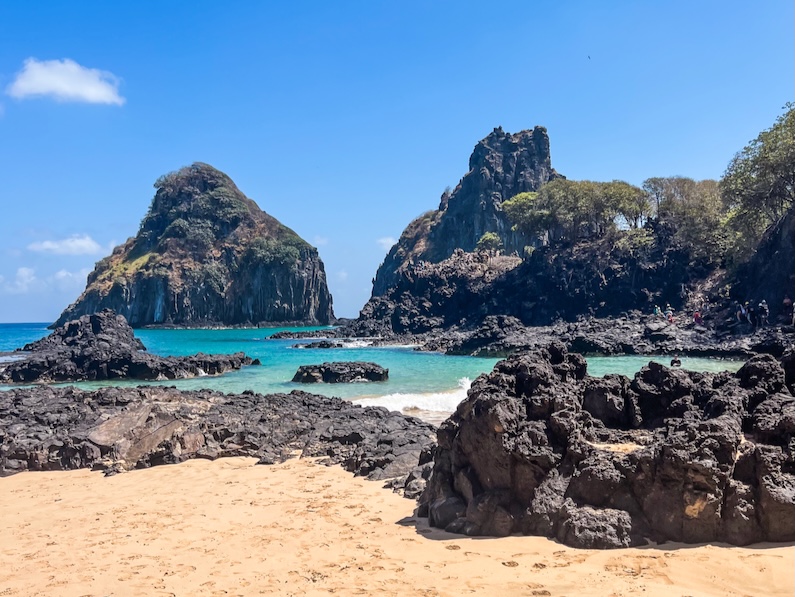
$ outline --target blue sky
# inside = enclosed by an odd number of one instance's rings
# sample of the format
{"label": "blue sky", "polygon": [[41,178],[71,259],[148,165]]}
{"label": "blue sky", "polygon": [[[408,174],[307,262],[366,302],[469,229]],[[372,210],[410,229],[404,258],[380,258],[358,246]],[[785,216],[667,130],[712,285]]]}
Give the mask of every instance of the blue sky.
{"label": "blue sky", "polygon": [[135,232],[150,203],[157,176],[195,161],[207,162],[229,174],[246,195],[318,248],[325,264],[337,316],[355,316],[369,296],[372,279],[390,244],[413,218],[436,206],[445,186],[455,186],[465,172],[472,147],[498,125],[511,133],[541,124],[549,129],[553,167],[572,179],[623,179],[636,184],[651,176],[720,177],[733,154],[774,121],[795,91],[792,1],[550,2],[356,2],[2,3],[0,16],[0,321],[51,321],[79,295],[95,262]]}

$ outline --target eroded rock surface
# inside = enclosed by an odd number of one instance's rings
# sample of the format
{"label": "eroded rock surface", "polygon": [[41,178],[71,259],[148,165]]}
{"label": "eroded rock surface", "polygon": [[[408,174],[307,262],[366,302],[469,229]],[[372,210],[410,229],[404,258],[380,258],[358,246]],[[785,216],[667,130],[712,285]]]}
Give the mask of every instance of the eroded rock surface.
{"label": "eroded rock surface", "polygon": [[754,356],[736,373],[707,374],[668,368],[652,362],[631,379],[616,374],[597,379],[587,375],[584,357],[553,343],[545,349],[518,354],[497,364],[492,373],[478,378],[455,413],[440,427],[432,477],[420,501],[420,514],[428,516],[433,526],[471,535],[504,535],[519,533],[551,537],[569,545],[586,548],[609,548],[643,544],[647,540],[695,543],[721,541],[742,545],[762,541],[795,541],[795,403],[792,370],[795,357],[790,350],[779,361],[769,355]]}
{"label": "eroded rock surface", "polygon": [[213,459],[226,456],[258,457],[262,463],[277,463],[294,456],[321,457],[358,475],[378,480],[399,478],[393,485],[406,486],[406,495],[416,497],[422,490],[429,472],[435,427],[380,407],[361,407],[342,400],[295,391],[289,394],[260,395],[250,392],[234,395],[205,390],[183,392],[169,387],[108,388],[92,391],[44,386],[0,392],[0,477],[27,470],[64,470],[90,467],[111,473],[163,464],[176,463],[192,458]]}
{"label": "eroded rock surface", "polygon": [[23,359],[0,364],[0,383],[30,383],[125,379],[153,380],[176,379],[219,374],[247,365],[260,363],[241,353],[227,355],[208,355],[201,353],[184,357],[162,357],[146,353],[143,344],[134,336],[133,331],[124,317],[108,309],[98,313],[84,316],[68,322],[54,330],[49,336],[25,346],[22,350],[30,352]]}
{"label": "eroded rock surface", "polygon": [[79,298],[62,313],[55,325],[108,308],[124,315],[133,327],[152,325],[202,326],[211,325],[256,325],[260,324],[303,325],[327,324],[334,320],[331,295],[328,290],[324,265],[317,250],[243,194],[226,174],[205,163],[196,163],[158,178],[155,184],[156,194],[136,236],[114,248],[112,254],[99,261],[89,276],[86,288]]}
{"label": "eroded rock surface", "polygon": [[320,364],[300,366],[292,381],[302,383],[341,383],[364,382],[380,382],[388,380],[388,370],[375,363],[365,362],[328,362]]}

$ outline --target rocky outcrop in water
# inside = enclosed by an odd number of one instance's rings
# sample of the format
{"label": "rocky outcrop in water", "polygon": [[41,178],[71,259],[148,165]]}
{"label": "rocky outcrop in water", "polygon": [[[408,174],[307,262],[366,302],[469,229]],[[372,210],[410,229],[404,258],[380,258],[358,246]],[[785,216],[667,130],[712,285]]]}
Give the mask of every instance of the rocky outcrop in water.
{"label": "rocky outcrop in water", "polygon": [[612,548],[643,544],[646,540],[696,543],[720,541],[740,545],[763,541],[794,541],[795,532],[795,352],[786,352],[780,361],[766,354],[752,358],[736,373],[711,374],[690,372],[650,363],[631,379],[616,374],[600,378],[588,377],[584,358],[554,343],[543,350],[519,354],[497,364],[492,373],[478,378],[454,414],[440,427],[432,477],[420,501],[420,514],[429,516],[431,525],[457,533],[504,536],[514,533],[547,536],[579,548]]}
{"label": "rocky outcrop in water", "polygon": [[49,336],[25,346],[22,350],[29,352],[23,359],[0,364],[0,383],[38,383],[127,379],[152,380],[179,379],[207,375],[216,375],[248,365],[260,363],[241,353],[226,355],[206,355],[202,353],[184,357],[162,357],[146,353],[145,348],[123,316],[117,314],[110,310],[83,316],[56,328]]}
{"label": "rocky outcrop in water", "polygon": [[240,191],[228,176],[206,164],[197,163],[157,179],[157,192],[136,236],[114,249],[111,255],[98,262],[82,295],[63,312],[54,327],[82,315],[109,308],[125,316],[133,327],[168,324],[183,326],[212,325],[252,325],[267,323],[327,324],[333,320],[332,301],[327,287],[324,267],[317,251],[294,232],[263,211]]}
{"label": "rocky outcrop in water", "polygon": [[391,485],[408,489],[408,495],[418,495],[424,485],[422,467],[429,468],[435,428],[428,424],[379,407],[361,407],[342,400],[295,391],[289,394],[260,395],[250,392],[234,395],[204,390],[184,392],[168,387],[143,386],[136,388],[105,388],[90,392],[72,388],[39,387],[14,389],[4,393],[0,402],[0,477],[27,470],[66,470],[89,467],[112,473],[199,458],[214,459],[227,456],[252,456],[267,464],[281,462],[295,456],[318,457],[372,480],[405,479]]}
{"label": "rocky outcrop in water", "polygon": [[375,363],[365,362],[327,362],[325,364],[301,365],[291,381],[302,383],[342,383],[365,382],[382,382],[388,380],[388,370]]}
{"label": "rocky outcrop in water", "polygon": [[502,203],[519,193],[538,190],[541,185],[559,176],[551,166],[549,138],[545,128],[538,126],[533,129],[511,134],[497,128],[477,144],[469,160],[469,169],[453,192],[443,194],[438,210],[428,212],[409,224],[396,244],[391,249],[376,274],[372,296],[380,296],[393,286],[404,271],[413,264],[423,261],[438,262],[448,258],[457,248],[472,252],[485,232],[498,233],[508,252],[521,251],[528,240],[513,230],[502,210]]}

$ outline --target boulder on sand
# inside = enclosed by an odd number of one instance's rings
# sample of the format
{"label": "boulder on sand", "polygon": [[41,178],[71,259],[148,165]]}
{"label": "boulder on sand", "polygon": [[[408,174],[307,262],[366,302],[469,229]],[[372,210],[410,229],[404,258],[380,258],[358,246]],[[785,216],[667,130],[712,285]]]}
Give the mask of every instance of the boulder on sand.
{"label": "boulder on sand", "polygon": [[479,376],[454,414],[439,429],[432,476],[420,500],[419,515],[429,516],[431,525],[470,535],[506,535],[517,533],[546,536],[580,548],[615,548],[643,544],[648,540],[692,543],[721,542],[743,545],[761,541],[795,541],[795,388],[789,372],[795,359],[791,350],[779,360],[770,355],[753,356],[737,373],[697,373],[649,362],[632,380],[618,374],[599,378],[587,376],[585,358],[553,343],[545,349],[519,354],[498,363],[491,374]]}

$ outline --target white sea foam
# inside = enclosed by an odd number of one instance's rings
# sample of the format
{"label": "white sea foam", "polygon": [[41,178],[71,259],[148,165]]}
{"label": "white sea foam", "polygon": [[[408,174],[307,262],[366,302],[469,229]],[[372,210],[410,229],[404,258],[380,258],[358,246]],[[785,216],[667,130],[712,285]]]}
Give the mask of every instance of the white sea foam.
{"label": "white sea foam", "polygon": [[458,388],[448,391],[425,393],[395,393],[382,396],[354,399],[355,403],[364,406],[382,406],[392,410],[413,414],[417,411],[427,411],[445,413],[452,413],[460,402],[464,399],[471,385],[471,379],[464,377],[458,380]]}
{"label": "white sea foam", "polygon": [[363,348],[372,346],[372,341],[364,340],[350,340],[352,341],[345,340],[342,345],[343,348]]}

